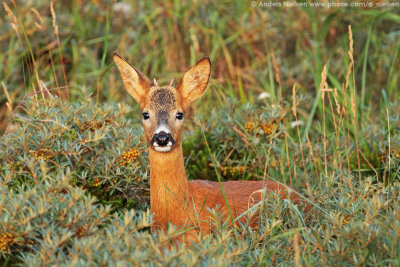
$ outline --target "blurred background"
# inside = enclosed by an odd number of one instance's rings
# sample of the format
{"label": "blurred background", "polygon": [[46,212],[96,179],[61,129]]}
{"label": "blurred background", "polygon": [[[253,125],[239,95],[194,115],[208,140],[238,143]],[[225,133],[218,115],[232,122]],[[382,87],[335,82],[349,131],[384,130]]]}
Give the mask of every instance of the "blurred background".
{"label": "blurred background", "polygon": [[[297,93],[304,96],[306,101],[298,111],[300,119],[309,122],[319,118],[322,105],[319,101],[319,89],[323,67],[327,64],[327,80],[330,88],[340,89],[344,83],[349,63],[349,40],[348,25],[352,26],[354,46],[354,78],[350,86],[354,85],[360,98],[356,108],[369,119],[371,113],[385,112],[385,103],[398,99],[400,94],[399,88],[400,8],[396,7],[363,8],[267,7],[261,6],[259,0],[254,7],[251,1],[112,1],[92,0],[54,1],[53,7],[50,1],[21,1],[5,0],[2,5],[0,15],[0,78],[1,82],[0,109],[0,131],[4,132],[10,116],[24,96],[37,92],[48,91],[74,101],[90,95],[99,102],[115,102],[126,101],[136,106],[123,88],[119,74],[112,61],[112,52],[117,52],[151,79],[156,78],[160,84],[168,84],[171,79],[179,80],[183,72],[204,56],[209,56],[212,62],[212,77],[209,89],[204,98],[196,104],[195,110],[207,114],[213,110],[208,107],[224,106],[224,97],[234,97],[245,103],[256,103],[259,95],[269,97],[272,102],[280,103],[279,85],[275,79],[275,72],[279,70],[283,99],[290,98],[293,84],[297,89]],[[385,1],[374,1],[375,5]]]}

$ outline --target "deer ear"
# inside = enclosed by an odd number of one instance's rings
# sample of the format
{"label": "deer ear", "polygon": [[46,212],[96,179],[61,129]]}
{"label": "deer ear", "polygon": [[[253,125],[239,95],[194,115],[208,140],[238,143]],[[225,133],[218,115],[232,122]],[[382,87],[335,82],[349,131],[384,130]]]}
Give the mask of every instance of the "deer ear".
{"label": "deer ear", "polygon": [[142,73],[138,70],[132,66],[123,59],[116,53],[114,53],[113,58],[120,72],[125,88],[132,97],[141,105],[143,104],[145,97],[149,91],[152,84],[150,80]]}
{"label": "deer ear", "polygon": [[186,72],[176,88],[182,97],[183,103],[182,105],[184,109],[193,101],[202,96],[205,91],[207,87],[210,75],[211,69],[211,63],[208,57],[201,59],[195,66],[193,66],[190,70]]}

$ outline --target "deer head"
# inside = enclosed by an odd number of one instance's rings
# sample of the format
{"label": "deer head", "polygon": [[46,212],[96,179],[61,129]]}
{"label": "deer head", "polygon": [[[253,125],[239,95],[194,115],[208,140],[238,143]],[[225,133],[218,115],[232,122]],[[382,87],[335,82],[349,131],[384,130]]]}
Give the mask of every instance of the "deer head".
{"label": "deer head", "polygon": [[114,60],[121,74],[125,88],[128,92],[140,105],[142,111],[145,136],[150,148],[159,152],[168,152],[172,151],[181,144],[181,135],[183,119],[188,106],[193,101],[202,96],[206,89],[208,84],[211,68],[211,64],[209,58],[204,58],[200,61],[188,71],[184,75],[176,87],[173,87],[173,80],[169,86],[164,87],[160,87],[155,80],[152,82],[142,73],[124,60],[118,54],[114,53]]}

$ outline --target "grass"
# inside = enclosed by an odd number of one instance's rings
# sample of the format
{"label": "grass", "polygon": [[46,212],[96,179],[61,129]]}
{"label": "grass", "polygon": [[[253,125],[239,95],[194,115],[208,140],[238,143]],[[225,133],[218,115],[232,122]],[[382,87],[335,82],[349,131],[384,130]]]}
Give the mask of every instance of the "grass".
{"label": "grass", "polygon": [[[400,121],[399,56],[400,13],[398,8],[255,8],[246,2],[195,1],[139,2],[89,1],[84,4],[76,0],[50,3],[46,1],[24,2],[4,1],[0,15],[0,74],[3,93],[0,97],[1,160],[0,257],[5,264],[76,265],[111,263],[213,265],[390,265],[400,265],[399,236]],[[186,120],[183,146],[188,177],[220,181],[231,180],[272,179],[295,186],[315,208],[306,215],[295,206],[270,194],[257,208],[261,211],[260,226],[251,230],[246,225],[226,227],[216,210],[211,221],[217,226],[213,236],[201,237],[193,247],[165,248],[165,244],[183,230],[172,227],[166,233],[150,234],[151,216],[148,212],[148,163],[139,125],[138,106],[127,96],[112,60],[115,50],[136,67],[161,84],[169,84],[171,78],[178,80],[184,71],[202,57],[209,56],[212,63],[212,78],[207,92],[188,112],[190,117],[199,119]],[[259,99],[260,93],[269,93],[267,98]]]}

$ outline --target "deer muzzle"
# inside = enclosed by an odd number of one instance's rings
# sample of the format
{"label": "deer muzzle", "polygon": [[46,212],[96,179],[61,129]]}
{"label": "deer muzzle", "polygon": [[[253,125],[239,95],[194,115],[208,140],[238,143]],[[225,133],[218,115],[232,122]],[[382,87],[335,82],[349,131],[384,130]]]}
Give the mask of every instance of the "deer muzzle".
{"label": "deer muzzle", "polygon": [[155,134],[154,135],[150,142],[153,146],[156,151],[162,152],[166,152],[170,151],[175,142],[171,134],[163,131],[160,132]]}

